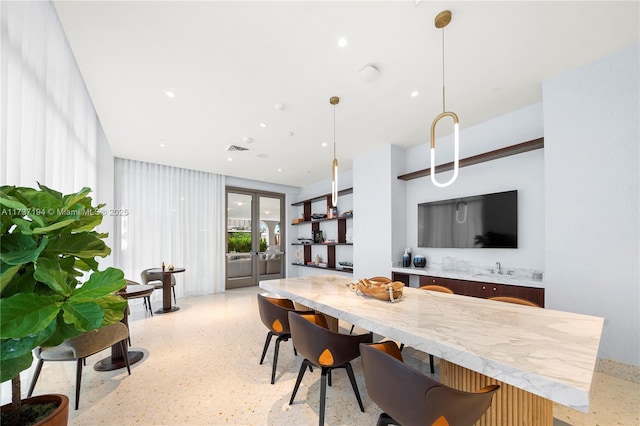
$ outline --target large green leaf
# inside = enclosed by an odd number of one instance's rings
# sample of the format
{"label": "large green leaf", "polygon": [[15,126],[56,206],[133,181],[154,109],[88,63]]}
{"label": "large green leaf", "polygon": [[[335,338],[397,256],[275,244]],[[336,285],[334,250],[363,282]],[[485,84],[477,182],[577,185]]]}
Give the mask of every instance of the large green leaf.
{"label": "large green leaf", "polygon": [[49,296],[42,296],[31,293],[18,293],[6,298],[0,298],[0,338],[20,338],[37,333],[46,328],[55,318],[60,308],[60,298]]}
{"label": "large green leaf", "polygon": [[84,199],[89,197],[86,196],[92,191],[89,187],[85,187],[77,192],[72,194],[68,194],[63,197],[63,208],[72,210],[72,207]]}
{"label": "large green leaf", "polygon": [[[17,200],[13,198],[10,199],[8,195],[3,192],[0,197],[0,204],[5,207],[2,214],[13,215],[11,214],[13,211],[22,212],[26,212],[27,208],[24,204]],[[18,213],[15,214],[20,215]]]}
{"label": "large green leaf", "polygon": [[27,353],[31,352],[34,347],[41,345],[51,337],[57,327],[54,321],[49,326],[39,332],[19,339],[13,338],[4,339],[0,340],[0,351],[3,362],[3,369],[4,367],[4,361],[20,357]]}
{"label": "large green leaf", "polygon": [[34,278],[39,281],[47,285],[58,294],[61,294],[66,297],[70,296],[72,289],[67,285],[68,273],[61,268],[60,262],[60,258],[40,258],[35,263],[35,267]]}
{"label": "large green leaf", "polygon": [[33,234],[41,234],[46,233],[66,227],[72,224],[79,219],[76,217],[70,217],[72,218],[65,219],[58,222],[51,223],[50,225],[43,227],[37,227],[32,230]]}
{"label": "large green leaf", "polygon": [[109,267],[106,270],[93,273],[87,282],[84,283],[81,287],[74,290],[71,297],[73,300],[78,302],[85,301],[92,301],[100,298],[117,291],[126,286],[126,282],[124,279],[124,273],[118,269]]}
{"label": "large green leaf", "polygon": [[0,381],[3,382],[10,380],[17,376],[20,372],[25,370],[30,367],[33,362],[33,356],[31,350],[29,352],[20,357],[5,361],[3,357],[2,367],[0,370]]}
{"label": "large green leaf", "polygon": [[11,280],[20,269],[21,265],[9,265],[4,262],[0,262],[0,292],[4,291],[7,286]]}
{"label": "large green leaf", "polygon": [[90,232],[75,234],[63,234],[56,238],[50,241],[46,249],[47,255],[72,255],[83,258],[99,256],[104,257],[110,253],[110,249],[106,245],[103,240],[98,237],[96,233]]}
{"label": "large green leaf", "polygon": [[[50,190],[42,191],[31,188],[20,188],[20,193],[24,199],[28,202],[27,206],[41,210],[53,209],[54,211],[62,207],[62,194],[58,192]],[[42,189],[47,187],[41,186]]]}
{"label": "large green leaf", "polygon": [[102,326],[104,326],[115,323],[121,321],[125,313],[125,310],[127,306],[127,301],[121,297],[117,295],[111,294],[99,299],[100,300],[95,301],[102,306],[104,310],[104,317]]}
{"label": "large green leaf", "polygon": [[81,331],[87,331],[97,329],[102,325],[104,317],[104,310],[100,304],[93,302],[74,302],[70,300],[62,305],[62,307],[64,314],[64,322],[75,325],[75,328]]}
{"label": "large green leaf", "polygon": [[48,243],[48,239],[47,236],[43,236],[39,246],[33,237],[19,234],[11,234],[3,236],[0,257],[2,261],[10,265],[19,265],[35,261]]}

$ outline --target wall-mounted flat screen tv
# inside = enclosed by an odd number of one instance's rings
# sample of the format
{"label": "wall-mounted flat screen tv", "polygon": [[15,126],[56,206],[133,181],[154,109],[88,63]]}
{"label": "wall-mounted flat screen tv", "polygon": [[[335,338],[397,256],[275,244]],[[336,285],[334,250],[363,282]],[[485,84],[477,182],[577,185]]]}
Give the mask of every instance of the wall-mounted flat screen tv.
{"label": "wall-mounted flat screen tv", "polygon": [[433,248],[518,248],[518,211],[517,190],[504,192],[472,196],[418,204],[418,246]]}

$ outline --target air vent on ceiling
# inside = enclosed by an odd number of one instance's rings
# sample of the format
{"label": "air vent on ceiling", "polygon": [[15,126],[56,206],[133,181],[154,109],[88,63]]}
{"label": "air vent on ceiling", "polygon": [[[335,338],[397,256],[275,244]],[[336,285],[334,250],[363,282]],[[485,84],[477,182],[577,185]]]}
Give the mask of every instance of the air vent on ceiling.
{"label": "air vent on ceiling", "polygon": [[228,152],[240,152],[247,151],[250,149],[248,148],[236,145],[231,144],[231,145],[228,146],[226,150]]}

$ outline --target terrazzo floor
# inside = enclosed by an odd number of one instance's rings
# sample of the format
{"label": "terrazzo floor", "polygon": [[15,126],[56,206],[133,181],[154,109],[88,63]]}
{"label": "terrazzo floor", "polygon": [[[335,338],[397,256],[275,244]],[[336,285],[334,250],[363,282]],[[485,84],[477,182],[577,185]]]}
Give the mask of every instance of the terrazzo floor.
{"label": "terrazzo floor", "polygon": [[[306,373],[294,404],[288,404],[302,358],[294,356],[290,340],[281,344],[275,385],[270,384],[272,345],[262,366],[259,361],[267,330],[259,319],[255,294],[261,290],[255,287],[227,291],[222,294],[177,300],[180,311],[151,317],[145,315],[142,304],[133,304],[130,319],[132,349],[144,352],[144,359],[132,366],[132,375],[128,376],[125,369],[109,372],[96,372],[91,366],[109,354],[108,350],[90,357],[84,370],[79,411],[73,411],[75,368],[74,362],[53,362],[45,363],[34,394],[63,393],[70,397],[70,425],[316,425],[318,420],[320,372]],[[592,413],[585,414],[554,404],[554,425],[640,425],[640,384],[596,373],[592,391]],[[366,411],[360,412],[348,379],[343,371],[335,371],[332,385],[327,392],[326,425],[375,425],[380,411],[367,395],[359,359],[352,363]],[[428,355],[406,347],[404,354],[406,362],[428,375]],[[2,386],[2,405],[10,400],[10,389],[5,382]],[[23,374],[23,394],[28,388],[32,373],[32,368]],[[349,324],[340,324],[347,331]]]}

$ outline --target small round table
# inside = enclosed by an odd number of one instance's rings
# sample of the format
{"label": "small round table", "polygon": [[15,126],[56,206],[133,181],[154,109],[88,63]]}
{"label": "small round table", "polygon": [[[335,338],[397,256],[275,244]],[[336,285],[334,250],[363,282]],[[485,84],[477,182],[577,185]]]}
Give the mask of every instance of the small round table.
{"label": "small round table", "polygon": [[[110,371],[122,368],[126,366],[123,353],[119,343],[111,346],[111,354],[110,356],[99,361],[93,366],[96,371]],[[131,299],[149,296],[154,291],[154,287],[150,285],[129,285],[116,293],[126,300]],[[140,361],[143,357],[143,352],[139,351],[127,351],[130,365]],[[121,322],[128,326],[128,306]],[[125,342],[125,348],[128,348],[127,342]]]}
{"label": "small round table", "polygon": [[162,274],[163,292],[163,307],[160,309],[155,311],[155,313],[162,314],[176,311],[180,309],[178,306],[172,306],[171,291],[171,274],[180,273],[184,272],[186,268],[181,268],[165,269],[157,268],[148,270],[149,273],[158,274]]}

